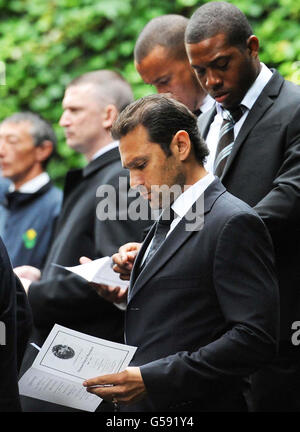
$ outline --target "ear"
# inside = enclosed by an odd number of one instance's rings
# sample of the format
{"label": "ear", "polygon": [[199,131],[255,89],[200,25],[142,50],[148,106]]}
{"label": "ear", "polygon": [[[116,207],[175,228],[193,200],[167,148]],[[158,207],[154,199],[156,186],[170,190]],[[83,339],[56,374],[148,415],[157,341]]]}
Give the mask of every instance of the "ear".
{"label": "ear", "polygon": [[252,57],[257,58],[259,49],[259,42],[258,38],[254,35],[251,35],[247,40],[246,45],[247,43],[247,48],[248,48]]}
{"label": "ear", "polygon": [[119,113],[115,105],[111,104],[110,104],[106,106],[104,110],[103,117],[102,125],[105,129],[109,129],[113,126],[112,125],[118,116]]}
{"label": "ear", "polygon": [[171,143],[170,148],[173,154],[179,158],[179,160],[183,161],[187,160],[189,156],[191,153],[191,149],[192,147],[189,135],[185,130],[179,130],[174,136]]}
{"label": "ear", "polygon": [[43,163],[52,153],[53,151],[53,144],[52,142],[48,140],[44,140],[42,144],[36,147],[36,156],[37,162]]}

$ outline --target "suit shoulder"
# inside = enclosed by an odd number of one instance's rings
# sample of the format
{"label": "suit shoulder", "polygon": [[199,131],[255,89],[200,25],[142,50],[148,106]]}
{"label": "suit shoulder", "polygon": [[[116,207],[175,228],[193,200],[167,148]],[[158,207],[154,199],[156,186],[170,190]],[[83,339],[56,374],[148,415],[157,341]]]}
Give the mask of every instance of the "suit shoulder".
{"label": "suit shoulder", "polygon": [[300,87],[299,85],[288,80],[284,79],[283,87],[285,90],[290,92],[294,94],[295,95],[300,95]]}
{"label": "suit shoulder", "polygon": [[233,244],[236,240],[238,243],[249,242],[251,237],[251,244],[256,245],[259,243],[265,245],[264,247],[272,250],[272,243],[270,235],[263,221],[256,211],[241,200],[226,191],[216,202],[213,210],[215,215],[214,220],[215,221],[214,226],[218,239],[219,245],[227,242],[233,248],[234,248]]}
{"label": "suit shoulder", "polygon": [[236,197],[227,191],[225,191],[219,198],[215,203],[215,211],[222,212],[222,214],[225,218],[229,219],[238,215],[245,214],[251,215],[260,219],[261,219],[255,210],[246,203],[240,199]]}
{"label": "suit shoulder", "polygon": [[290,107],[291,106],[295,105],[297,107],[299,106],[300,100],[300,86],[290,81],[284,79],[279,95],[279,99],[282,99],[285,104]]}

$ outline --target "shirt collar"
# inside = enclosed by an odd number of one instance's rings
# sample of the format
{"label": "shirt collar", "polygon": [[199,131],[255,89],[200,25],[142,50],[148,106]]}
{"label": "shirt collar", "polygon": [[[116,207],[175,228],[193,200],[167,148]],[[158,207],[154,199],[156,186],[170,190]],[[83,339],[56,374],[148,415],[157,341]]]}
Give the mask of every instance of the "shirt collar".
{"label": "shirt collar", "polygon": [[215,102],[213,98],[207,94],[202,103],[200,107],[201,112],[203,113],[211,109]]}
{"label": "shirt collar", "polygon": [[91,160],[95,160],[96,159],[100,156],[104,154],[110,150],[114,148],[118,147],[119,143],[119,141],[114,141],[109,144],[108,144],[96,152],[91,159]]}
{"label": "shirt collar", "polygon": [[[21,186],[17,191],[23,193],[34,193],[36,192],[48,183],[50,180],[48,173],[44,172],[39,175],[28,181]],[[15,184],[11,183],[8,190],[9,192],[13,192],[17,189],[15,189]]]}
{"label": "shirt collar", "polygon": [[271,70],[266,67],[262,62],[261,64],[261,70],[258,76],[246,94],[241,102],[241,104],[245,106],[250,110],[254,104],[261,93],[263,89],[267,84],[273,75]]}
{"label": "shirt collar", "polygon": [[[254,82],[245,95],[242,101],[241,100],[241,105],[245,106],[249,110],[251,109],[261,93],[264,88],[272,77],[272,71],[263,63],[261,63],[261,70],[259,74]],[[222,115],[222,105],[216,102],[217,113]]]}
{"label": "shirt collar", "polygon": [[197,200],[204,192],[210,184],[214,181],[215,177],[212,173],[207,173],[204,177],[199,180],[184,191],[174,202],[171,206],[177,216],[183,218],[188,211]]}

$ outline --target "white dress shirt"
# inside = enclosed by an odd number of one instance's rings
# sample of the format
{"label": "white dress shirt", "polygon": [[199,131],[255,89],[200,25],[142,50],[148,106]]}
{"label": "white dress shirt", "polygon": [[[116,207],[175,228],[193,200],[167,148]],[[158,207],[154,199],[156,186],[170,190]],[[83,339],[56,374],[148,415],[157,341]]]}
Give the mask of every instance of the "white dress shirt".
{"label": "white dress shirt", "polygon": [[114,148],[118,147],[119,145],[119,141],[114,141],[110,143],[103,147],[95,153],[91,159],[91,161],[94,160],[100,156],[104,154]]}
{"label": "white dress shirt", "polygon": [[[215,178],[213,174],[207,173],[205,176],[192,185],[187,188],[173,203],[171,207],[175,214],[174,220],[172,221],[171,225],[166,237],[168,237],[178,224],[181,220],[188,212],[192,206],[214,180]],[[145,251],[143,258],[141,262],[141,266],[142,265],[148,254],[152,244],[153,238]]]}
{"label": "white dress shirt", "polygon": [[[50,177],[49,177],[48,173],[44,172],[39,175],[28,181],[21,186],[18,190],[18,192],[27,193],[35,193],[50,181]],[[8,190],[9,192],[13,192],[17,189],[15,189],[15,184],[11,183]]]}
{"label": "white dress shirt", "polygon": [[203,113],[211,109],[215,102],[213,98],[209,95],[207,94],[202,103],[200,107],[201,112]]}
{"label": "white dress shirt", "polygon": [[[264,88],[272,77],[272,71],[266,67],[262,62],[261,65],[261,70],[259,74],[253,84],[248,91],[241,102],[241,104],[246,108],[244,113],[238,122],[235,123],[234,128],[234,139],[237,136],[243,124],[247,117],[249,112],[261,93]],[[211,125],[207,136],[206,141],[209,151],[209,155],[205,164],[206,170],[213,172],[214,163],[217,147],[221,125],[223,121],[223,110],[222,105],[216,102],[216,108],[217,112]]]}

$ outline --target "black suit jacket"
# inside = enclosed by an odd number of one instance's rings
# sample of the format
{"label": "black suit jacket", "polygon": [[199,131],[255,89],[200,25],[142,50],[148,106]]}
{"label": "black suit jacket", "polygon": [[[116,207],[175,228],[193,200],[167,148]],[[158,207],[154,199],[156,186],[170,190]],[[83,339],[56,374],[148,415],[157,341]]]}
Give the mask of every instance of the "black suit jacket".
{"label": "black suit jacket", "polygon": [[16,284],[16,280],[4,245],[0,238],[0,272],[1,276],[0,281],[0,412],[17,411],[21,410],[18,391],[17,376],[17,369],[18,365],[17,358],[17,339]]}
{"label": "black suit jacket", "polygon": [[144,253],[153,236],[154,226],[150,231],[136,259],[132,274],[126,317],[126,342],[138,348],[130,366],[140,366],[148,397],[141,402],[121,409],[132,411],[228,411],[245,409],[242,394],[242,379],[267,362],[275,355],[279,325],[277,281],[275,275],[272,242],[263,222],[250,207],[227,192],[217,178],[204,193],[204,227],[197,231],[186,231],[186,224],[190,219],[183,218],[150,261],[140,270],[140,264]]}
{"label": "black suit jacket", "polygon": [[[281,312],[281,334],[282,346],[291,348],[292,322],[299,320],[300,312],[300,272],[299,268],[300,254],[300,123],[300,88],[282,78],[275,70],[273,76],[266,86],[250,111],[238,135],[221,178],[222,182],[229,192],[246,202],[255,209],[262,218],[270,231],[274,243],[280,292]],[[210,125],[214,118],[216,112],[213,108],[199,118],[198,123],[202,136],[206,138]]]}
{"label": "black suit jacket", "polygon": [[[82,170],[74,170],[67,175],[64,193],[63,207],[57,223],[53,242],[47,257],[41,280],[31,284],[28,297],[33,312],[34,328],[31,340],[41,346],[55,323],[98,337],[119,342],[123,342],[124,313],[114,305],[100,297],[92,287],[83,279],[51,264],[55,263],[65,266],[78,265],[80,256],[87,256],[93,259],[114,254],[122,244],[141,238],[145,225],[144,221],[118,220],[121,207],[117,204],[116,220],[99,220],[97,213],[97,208],[102,198],[96,196],[98,187],[102,185],[114,186],[118,198],[119,184],[119,177],[126,178],[126,194],[129,186],[128,177],[128,170],[122,169],[118,147],[106,153],[90,163]],[[22,374],[31,365],[37,353],[33,347],[29,346],[23,363]]]}

